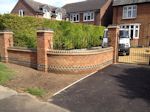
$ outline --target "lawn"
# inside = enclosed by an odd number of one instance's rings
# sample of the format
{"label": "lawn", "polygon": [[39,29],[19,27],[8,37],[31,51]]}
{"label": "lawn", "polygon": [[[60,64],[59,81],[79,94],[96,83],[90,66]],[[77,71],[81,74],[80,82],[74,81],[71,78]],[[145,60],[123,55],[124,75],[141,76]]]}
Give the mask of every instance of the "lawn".
{"label": "lawn", "polygon": [[9,81],[13,76],[15,74],[11,71],[13,70],[8,69],[4,64],[0,63],[0,85],[2,85]]}

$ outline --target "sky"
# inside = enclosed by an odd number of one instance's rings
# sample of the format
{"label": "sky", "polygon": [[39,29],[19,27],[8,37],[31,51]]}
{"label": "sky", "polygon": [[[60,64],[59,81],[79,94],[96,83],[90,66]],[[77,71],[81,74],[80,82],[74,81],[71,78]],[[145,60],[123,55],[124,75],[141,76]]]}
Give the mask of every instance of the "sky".
{"label": "sky", "polygon": [[[11,12],[11,11],[16,4],[18,0],[0,0],[0,14],[7,13]],[[34,0],[42,3],[44,3],[55,6],[60,7],[68,3],[72,3],[81,1],[85,1],[83,0]]]}

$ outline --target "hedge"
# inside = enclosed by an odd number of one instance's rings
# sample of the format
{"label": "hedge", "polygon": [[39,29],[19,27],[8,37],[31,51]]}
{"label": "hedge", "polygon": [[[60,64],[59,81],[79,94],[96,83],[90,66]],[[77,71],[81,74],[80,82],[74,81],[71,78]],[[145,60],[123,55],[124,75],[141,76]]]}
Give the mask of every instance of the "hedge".
{"label": "hedge", "polygon": [[104,29],[104,27],[100,26],[89,25],[81,24],[77,24],[69,22],[63,21],[56,21],[45,19],[38,18],[32,17],[27,17],[29,16],[24,17],[20,17],[13,15],[6,14],[4,15],[0,15],[0,30],[8,29],[13,31],[14,33],[14,42],[15,46],[23,47],[34,48],[36,47],[36,30],[39,28],[49,28],[54,30],[54,48],[57,49],[75,49],[88,48],[92,47],[99,46],[101,45],[102,37]]}

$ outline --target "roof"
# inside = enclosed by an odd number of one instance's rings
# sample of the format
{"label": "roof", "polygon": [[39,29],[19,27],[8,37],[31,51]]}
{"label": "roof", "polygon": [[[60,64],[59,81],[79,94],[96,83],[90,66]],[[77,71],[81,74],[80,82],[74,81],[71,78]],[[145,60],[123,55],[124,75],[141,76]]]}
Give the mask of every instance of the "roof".
{"label": "roof", "polygon": [[145,3],[150,2],[150,0],[114,0],[113,5],[113,6],[126,5],[134,4],[141,3]]}
{"label": "roof", "polygon": [[42,13],[42,12],[41,8],[45,7],[46,9],[52,11],[55,7],[56,9],[56,7],[45,4],[38,2],[37,2],[33,0],[24,0],[25,3],[29,6],[36,12]]}
{"label": "roof", "polygon": [[105,3],[107,0],[86,0],[88,1],[79,2],[75,3],[67,4],[64,6],[63,7],[66,11],[68,13],[74,12],[78,12],[87,11],[100,9]]}

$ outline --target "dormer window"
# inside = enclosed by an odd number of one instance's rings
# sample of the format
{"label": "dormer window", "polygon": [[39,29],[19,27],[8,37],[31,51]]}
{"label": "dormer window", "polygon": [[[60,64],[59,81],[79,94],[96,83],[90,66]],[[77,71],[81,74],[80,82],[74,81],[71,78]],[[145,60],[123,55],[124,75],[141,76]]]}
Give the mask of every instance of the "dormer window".
{"label": "dormer window", "polygon": [[56,20],[62,20],[62,14],[63,13],[59,12],[55,15],[57,15],[56,18]]}
{"label": "dormer window", "polygon": [[137,17],[137,6],[135,5],[131,5],[127,6],[124,6],[123,9],[123,19],[133,19]]}
{"label": "dormer window", "polygon": [[46,8],[45,10],[43,7],[43,13],[44,13],[48,12]]}
{"label": "dormer window", "polygon": [[47,9],[43,8],[43,14],[44,12],[43,16],[44,18],[51,19],[51,11],[50,13]]}
{"label": "dormer window", "polygon": [[19,16],[22,17],[24,16],[24,12],[21,8],[21,10],[19,10]]}

